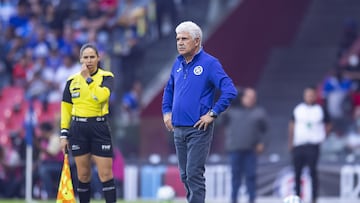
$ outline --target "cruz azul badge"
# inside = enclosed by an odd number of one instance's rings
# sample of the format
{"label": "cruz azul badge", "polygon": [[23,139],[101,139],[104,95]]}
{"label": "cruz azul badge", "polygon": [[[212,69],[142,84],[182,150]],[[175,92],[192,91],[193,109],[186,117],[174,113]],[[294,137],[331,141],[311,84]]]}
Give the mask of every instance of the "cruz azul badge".
{"label": "cruz azul badge", "polygon": [[201,66],[197,66],[193,69],[195,70],[193,71],[195,75],[201,75],[203,71],[203,67]]}

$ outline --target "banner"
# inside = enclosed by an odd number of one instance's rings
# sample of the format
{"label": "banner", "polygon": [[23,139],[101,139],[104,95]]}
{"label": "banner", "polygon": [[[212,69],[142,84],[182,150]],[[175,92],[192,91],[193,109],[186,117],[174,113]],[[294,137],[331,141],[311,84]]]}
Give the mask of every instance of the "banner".
{"label": "banner", "polygon": [[[175,190],[178,198],[184,198],[183,191],[183,187],[177,188],[176,185],[183,186],[179,177],[166,180],[166,177],[172,177],[176,176],[168,168],[178,167],[175,165],[151,165],[135,166],[127,165],[125,168],[124,185],[125,191],[124,200],[134,200],[138,198],[145,198],[154,197],[158,189],[163,183],[172,186]],[[320,197],[333,197],[347,199],[356,199],[358,202],[360,195],[360,165],[356,164],[349,165],[341,163],[324,162],[318,164],[319,194]],[[292,166],[286,161],[281,161],[274,163],[259,163],[257,169],[257,196],[260,197],[284,198],[290,195],[294,194],[294,174]],[[229,164],[212,164],[206,166],[206,170],[205,174],[206,180],[206,195],[208,200],[218,200],[219,203],[229,199],[231,194],[231,170]],[[311,201],[311,192],[312,188],[309,170],[306,166],[302,172],[301,182],[302,188],[301,197],[306,201]],[[244,179],[239,192],[239,197],[247,198],[245,183]]]}

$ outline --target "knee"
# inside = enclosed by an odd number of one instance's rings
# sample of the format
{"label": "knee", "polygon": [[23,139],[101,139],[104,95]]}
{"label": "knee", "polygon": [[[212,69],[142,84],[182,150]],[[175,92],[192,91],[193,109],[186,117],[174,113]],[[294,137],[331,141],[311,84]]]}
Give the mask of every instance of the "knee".
{"label": "knee", "polygon": [[186,176],[182,176],[180,177],[182,182],[185,183],[187,181],[187,177]]}
{"label": "knee", "polygon": [[99,178],[101,182],[105,182],[109,180],[113,179],[113,175],[112,170],[105,170],[107,171],[103,171],[99,172],[101,171],[98,172]]}
{"label": "knee", "polygon": [[181,181],[185,183],[187,178],[187,174],[183,171],[180,171],[180,177]]}
{"label": "knee", "polygon": [[198,173],[194,172],[195,173],[189,173],[186,178],[186,181],[189,182],[197,182],[197,183],[201,182],[205,182],[205,179],[202,173]]}
{"label": "knee", "polygon": [[91,181],[91,174],[89,173],[79,173],[78,175],[78,179],[80,182],[87,183]]}

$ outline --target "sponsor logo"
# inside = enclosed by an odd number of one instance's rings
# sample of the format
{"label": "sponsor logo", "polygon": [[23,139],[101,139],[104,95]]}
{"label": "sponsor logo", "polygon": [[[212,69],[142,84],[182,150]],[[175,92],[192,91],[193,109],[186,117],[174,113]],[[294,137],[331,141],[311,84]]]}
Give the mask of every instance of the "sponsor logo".
{"label": "sponsor logo", "polygon": [[76,145],[72,145],[71,148],[73,151],[81,149],[80,148],[80,146]]}
{"label": "sponsor logo", "polygon": [[104,151],[109,151],[111,149],[111,145],[101,145],[101,149]]}
{"label": "sponsor logo", "polygon": [[201,75],[203,71],[203,67],[201,66],[197,66],[193,69],[195,70],[193,71],[195,75]]}

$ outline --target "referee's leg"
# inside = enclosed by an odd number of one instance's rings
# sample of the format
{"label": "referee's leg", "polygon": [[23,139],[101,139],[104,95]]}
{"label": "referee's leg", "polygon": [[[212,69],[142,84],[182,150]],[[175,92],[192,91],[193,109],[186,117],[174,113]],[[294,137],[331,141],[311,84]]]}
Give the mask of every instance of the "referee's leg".
{"label": "referee's leg", "polygon": [[93,154],[93,158],[95,162],[98,169],[98,174],[103,186],[103,191],[106,203],[115,203],[116,201],[116,189],[114,180],[113,176],[112,165],[113,162],[112,157],[102,157],[94,155]]}
{"label": "referee's leg", "polygon": [[90,201],[91,189],[90,185],[91,177],[91,156],[88,152],[87,154],[74,156],[74,159],[76,164],[78,179],[78,183],[77,190],[80,202],[81,203],[87,203]]}

